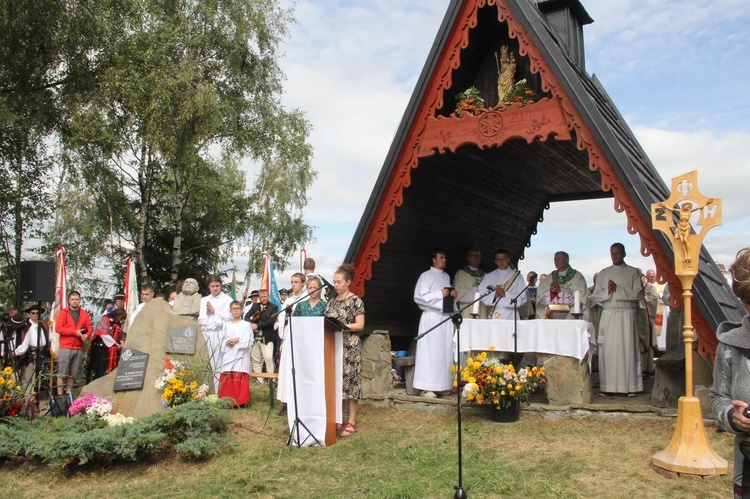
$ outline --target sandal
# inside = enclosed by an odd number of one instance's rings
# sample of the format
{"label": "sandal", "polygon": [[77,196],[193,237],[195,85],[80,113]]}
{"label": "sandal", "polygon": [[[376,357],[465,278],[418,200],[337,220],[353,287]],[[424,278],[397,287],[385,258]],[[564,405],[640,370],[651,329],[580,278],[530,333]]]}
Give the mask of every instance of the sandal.
{"label": "sandal", "polygon": [[358,429],[357,425],[353,423],[347,423],[344,427],[342,431],[338,434],[341,437],[347,437],[357,433]]}

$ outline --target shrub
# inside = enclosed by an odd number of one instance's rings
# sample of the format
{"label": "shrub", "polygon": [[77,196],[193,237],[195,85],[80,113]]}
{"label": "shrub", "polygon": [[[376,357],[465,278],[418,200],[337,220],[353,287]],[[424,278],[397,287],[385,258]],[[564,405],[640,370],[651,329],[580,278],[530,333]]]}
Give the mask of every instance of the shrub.
{"label": "shrub", "polygon": [[152,459],[172,448],[183,458],[192,460],[203,459],[216,455],[223,440],[220,434],[224,432],[231,420],[231,414],[224,404],[213,404],[190,402],[144,418],[136,419],[133,423],[110,427],[103,420],[83,418],[41,418],[31,421],[15,418],[4,419],[5,424],[0,424],[0,459],[22,459],[42,463],[54,467],[90,464],[105,464],[115,462],[135,462]]}

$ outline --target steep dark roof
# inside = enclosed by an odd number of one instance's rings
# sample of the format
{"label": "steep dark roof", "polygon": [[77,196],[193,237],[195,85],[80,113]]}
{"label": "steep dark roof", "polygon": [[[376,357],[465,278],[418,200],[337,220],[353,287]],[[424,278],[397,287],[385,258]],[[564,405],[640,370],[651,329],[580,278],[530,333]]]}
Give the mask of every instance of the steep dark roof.
{"label": "steep dark roof", "polygon": [[[529,246],[546,209],[552,202],[613,196],[610,189],[624,189],[617,202],[629,198],[634,206],[621,206],[628,215],[628,224],[643,233],[645,227],[656,242],[652,249],[672,259],[671,243],[659,232],[650,233],[650,204],[668,198],[670,192],[599,82],[578,67],[558,44],[553,29],[531,0],[509,0],[505,2],[531,39],[563,91],[582,120],[581,128],[572,127],[570,139],[550,137],[529,143],[520,138],[511,138],[498,147],[480,147],[471,143],[429,155],[421,152],[415,167],[404,174],[399,169],[413,146],[418,114],[433,96],[434,78],[452,48],[447,45],[465,2],[458,0],[451,2],[346,256],[346,261],[356,261],[366,305],[368,329],[383,328],[396,335],[414,336],[420,314],[412,299],[413,287],[420,273],[429,268],[428,251],[439,245],[447,251],[451,276],[463,263],[462,253],[471,245],[483,249],[483,268],[493,268],[491,251],[500,246],[509,250],[514,261],[523,258],[524,249]],[[482,63],[494,40],[504,36],[513,44],[492,6],[479,9],[477,26],[472,28],[466,45],[460,49],[460,66],[455,66],[444,89],[443,106],[435,105],[435,115],[448,117],[452,109],[453,97],[464,88],[482,82]],[[700,273],[694,284],[694,301],[712,332],[723,319],[738,320],[744,313],[704,247],[701,254]],[[578,134],[586,128],[612,168],[615,179],[605,178],[605,190],[601,170],[592,171],[590,153],[577,147],[586,138]],[[395,206],[389,227],[375,218],[386,201]],[[372,250],[372,234],[382,234],[376,249]],[[497,102],[497,93],[486,96],[490,107]],[[393,190],[392,182],[402,182],[403,191]],[[372,267],[362,271],[363,261]],[[538,76],[530,73],[532,84]],[[553,177],[554,182],[539,182]],[[541,95],[551,96],[542,89]]]}

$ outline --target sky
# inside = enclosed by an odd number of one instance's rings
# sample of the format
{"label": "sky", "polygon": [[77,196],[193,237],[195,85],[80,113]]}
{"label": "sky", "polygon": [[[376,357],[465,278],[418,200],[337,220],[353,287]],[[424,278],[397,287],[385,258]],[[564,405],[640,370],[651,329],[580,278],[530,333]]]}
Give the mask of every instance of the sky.
{"label": "sky", "polygon": [[[723,200],[723,224],[709,231],[704,242],[714,259],[729,265],[739,249],[750,245],[750,214],[744,197],[750,186],[750,41],[744,34],[750,19],[744,0],[619,0],[615,1],[583,0],[583,5],[595,22],[584,27],[587,72],[597,76],[667,185],[676,176],[696,169],[702,194]],[[279,64],[286,75],[284,106],[303,110],[314,128],[310,136],[318,178],[311,190],[304,220],[314,228],[314,240],[305,244],[306,253],[318,262],[318,272],[329,278],[343,261],[450,0],[301,0],[295,4],[296,23],[282,46],[285,55]],[[639,237],[628,234],[626,216],[615,212],[612,198],[571,203],[557,203],[548,210],[519,267],[524,272],[547,273],[553,269],[553,252],[562,249],[571,254],[571,264],[590,281],[594,273],[611,264],[608,247],[617,240],[625,244],[628,254],[625,262],[645,270],[654,267],[652,258],[641,257]],[[299,268],[299,255],[295,255],[286,272],[277,275],[278,287],[288,287],[290,274]]]}

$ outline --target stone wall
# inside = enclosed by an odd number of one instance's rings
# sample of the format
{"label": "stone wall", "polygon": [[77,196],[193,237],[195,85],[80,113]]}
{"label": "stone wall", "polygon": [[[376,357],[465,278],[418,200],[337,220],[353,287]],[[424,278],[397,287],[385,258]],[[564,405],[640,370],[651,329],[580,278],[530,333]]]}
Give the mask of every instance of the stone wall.
{"label": "stone wall", "polygon": [[389,393],[392,385],[391,362],[392,362],[390,337],[388,331],[384,330],[374,330],[371,334],[362,338],[362,379],[363,397],[367,397],[373,395],[384,395]]}

